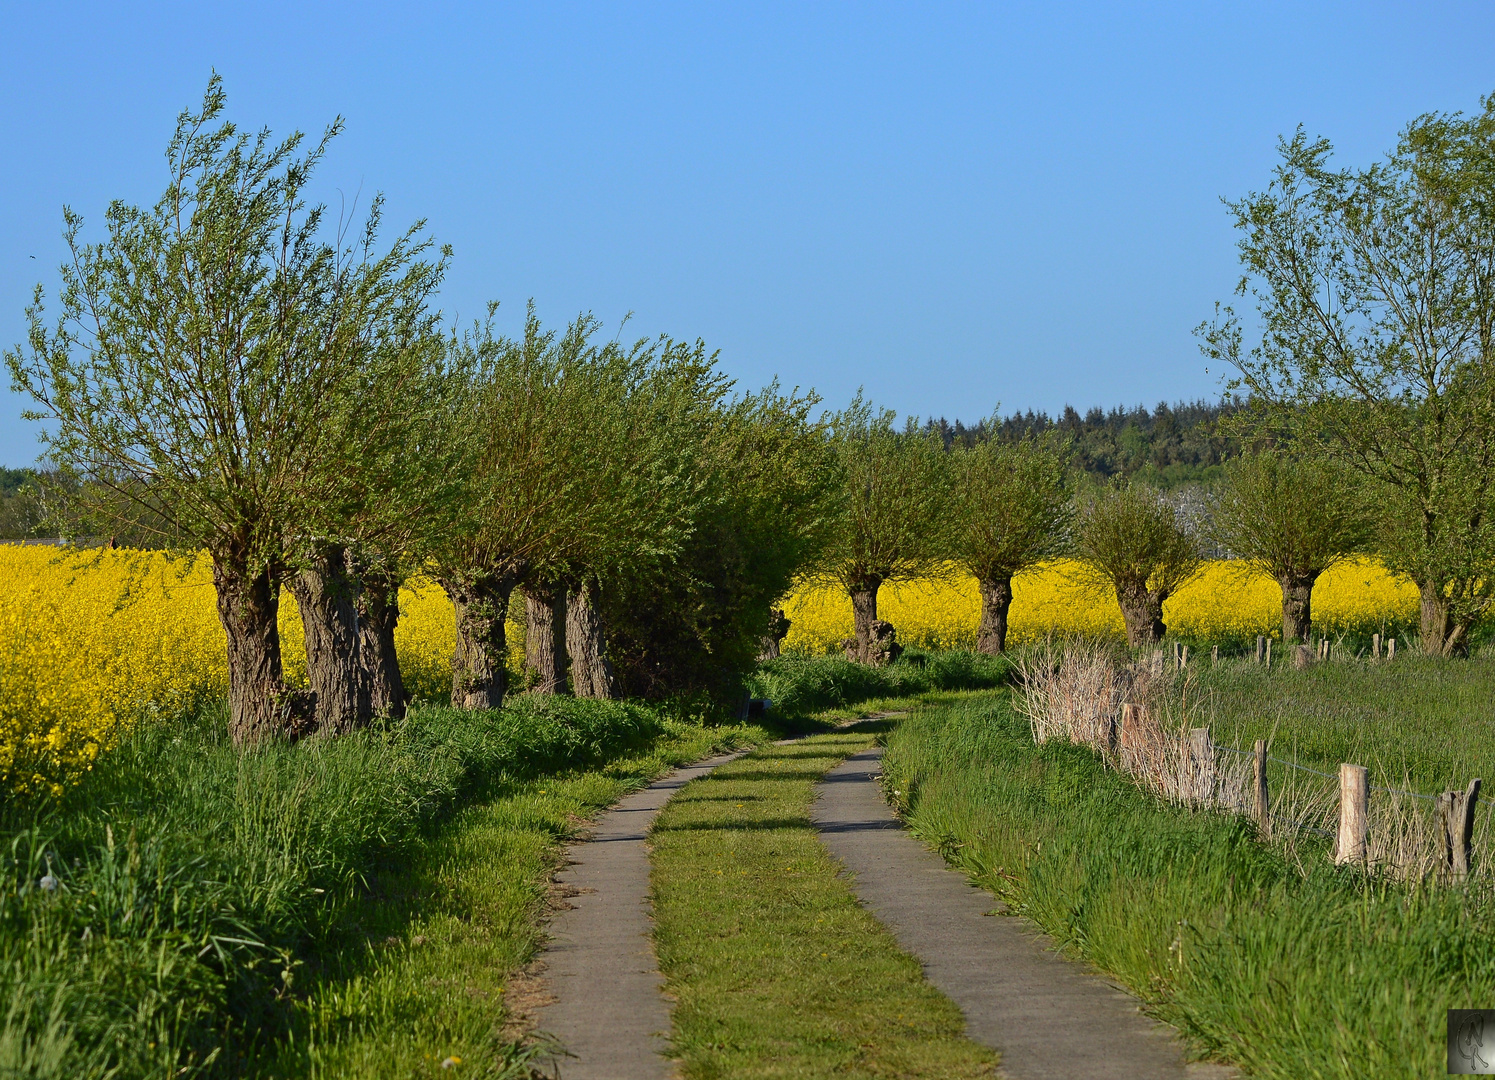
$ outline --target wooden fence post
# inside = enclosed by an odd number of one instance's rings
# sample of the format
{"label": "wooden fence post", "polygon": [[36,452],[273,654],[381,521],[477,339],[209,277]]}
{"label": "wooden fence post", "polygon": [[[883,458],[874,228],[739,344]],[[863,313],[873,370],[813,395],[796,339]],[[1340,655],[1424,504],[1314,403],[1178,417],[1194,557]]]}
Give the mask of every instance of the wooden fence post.
{"label": "wooden fence post", "polygon": [[1260,834],[1264,837],[1270,836],[1270,811],[1267,772],[1267,740],[1255,740],[1253,758],[1255,790],[1255,818]]}
{"label": "wooden fence post", "polygon": [[1215,644],[1212,648],[1211,658],[1212,660],[1212,667],[1218,666],[1219,656],[1219,646]]}
{"label": "wooden fence post", "polygon": [[1387,640],[1387,662],[1394,661],[1396,648],[1396,639],[1393,637]]}
{"label": "wooden fence post", "polygon": [[1469,873],[1474,815],[1482,780],[1475,778],[1464,792],[1450,791],[1439,795],[1436,802],[1443,843],[1445,870],[1453,881],[1463,881]]}
{"label": "wooden fence post", "polygon": [[1263,661],[1264,649],[1264,644],[1265,638],[1259,634],[1256,640],[1255,655],[1254,659],[1256,664],[1260,665]]}
{"label": "wooden fence post", "polygon": [[1379,661],[1381,652],[1381,634],[1375,633],[1372,640],[1372,653],[1373,659]]}
{"label": "wooden fence post", "polygon": [[1355,862],[1365,863],[1367,856],[1368,770],[1364,767],[1343,762],[1340,767],[1340,816],[1334,862],[1339,865]]}
{"label": "wooden fence post", "polygon": [[1178,669],[1183,670],[1186,668],[1189,656],[1189,648],[1186,644],[1179,647],[1178,656]]}
{"label": "wooden fence post", "polygon": [[1265,664],[1268,669],[1270,669],[1272,653],[1272,648],[1273,642],[1271,638],[1266,638],[1265,657]]}
{"label": "wooden fence post", "polygon": [[1191,729],[1190,738],[1190,756],[1195,786],[1194,798],[1202,804],[1210,804],[1213,800],[1216,780],[1214,756],[1209,730],[1205,728]]}
{"label": "wooden fence post", "polygon": [[1320,656],[1322,660],[1327,661],[1330,659],[1331,651],[1331,642],[1327,639],[1322,639],[1320,643]]}

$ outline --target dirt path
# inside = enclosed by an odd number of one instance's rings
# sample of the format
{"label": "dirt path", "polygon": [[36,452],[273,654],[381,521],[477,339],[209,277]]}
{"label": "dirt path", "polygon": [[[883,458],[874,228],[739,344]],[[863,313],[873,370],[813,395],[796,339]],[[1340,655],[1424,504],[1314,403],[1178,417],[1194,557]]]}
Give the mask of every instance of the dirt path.
{"label": "dirt path", "polygon": [[741,755],[733,752],[687,766],[627,798],[601,816],[588,838],[567,847],[567,867],[556,877],[572,904],[550,923],[551,942],[542,956],[544,985],[550,1002],[534,1010],[538,1029],[557,1038],[569,1054],[549,1064],[563,1080],[668,1080],[673,1064],[664,1057],[671,1020],[651,942],[652,925],[648,900],[650,867],[645,835],[656,814],[678,789]]}
{"label": "dirt path", "polygon": [[812,812],[824,843],[854,875],[854,889],[865,905],[890,929],[903,948],[920,959],[930,981],[959,1005],[967,1020],[967,1035],[1001,1052],[1003,1074],[1019,1080],[1226,1080],[1236,1073],[1220,1066],[1184,1063],[1172,1029],[1144,1017],[1131,997],[1050,950],[1049,943],[1024,920],[987,916],[998,904],[907,833],[884,801],[878,784],[880,747],[853,756],[827,774]]}

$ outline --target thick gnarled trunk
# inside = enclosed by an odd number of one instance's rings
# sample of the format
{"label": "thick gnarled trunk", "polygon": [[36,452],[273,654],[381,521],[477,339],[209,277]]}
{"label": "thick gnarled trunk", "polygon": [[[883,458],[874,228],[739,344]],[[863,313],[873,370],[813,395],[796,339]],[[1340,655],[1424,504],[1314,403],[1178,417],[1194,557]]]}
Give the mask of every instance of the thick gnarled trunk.
{"label": "thick gnarled trunk", "polygon": [[1308,643],[1311,633],[1311,593],[1317,575],[1298,574],[1294,575],[1284,575],[1277,579],[1282,591],[1282,619],[1284,644],[1296,641]]}
{"label": "thick gnarled trunk", "polygon": [[1008,616],[1013,596],[1011,576],[978,581],[981,600],[981,619],[977,634],[977,651],[989,655],[999,655],[1004,652],[1008,627]]}
{"label": "thick gnarled trunk", "polygon": [[338,545],[314,549],[289,582],[303,621],[309,686],[313,696],[316,730],[328,734],[343,734],[366,725],[371,718],[369,683],[361,658],[361,638],[357,599],[357,584],[350,572],[346,550]]}
{"label": "thick gnarled trunk", "polygon": [[877,600],[882,578],[876,575],[867,575],[848,581],[848,589],[853,611],[854,637],[848,648],[848,655],[861,663],[872,663],[877,658],[873,656],[874,626],[877,621]]}
{"label": "thick gnarled trunk", "polygon": [[277,580],[268,569],[252,571],[240,564],[214,556],[213,573],[218,613],[226,634],[229,683],[230,733],[235,746],[253,745],[277,737],[296,737],[305,733],[306,702],[291,692],[284,682],[277,622],[279,594]]}
{"label": "thick gnarled trunk", "polygon": [[768,632],[760,638],[760,652],[758,658],[760,662],[778,658],[781,654],[781,643],[790,630],[791,622],[780,608],[772,608],[769,615]]}
{"label": "thick gnarled trunk", "polygon": [[1467,625],[1460,622],[1455,616],[1452,606],[1439,585],[1426,581],[1419,584],[1420,598],[1420,647],[1425,655],[1446,657],[1468,655]]}
{"label": "thick gnarled trunk", "polygon": [[457,640],[453,663],[452,703],[454,707],[469,710],[496,709],[502,706],[507,684],[507,649],[505,620],[514,580],[510,577],[479,577],[443,580],[442,585],[454,607]]}
{"label": "thick gnarled trunk", "polygon": [[1116,587],[1118,601],[1122,611],[1129,648],[1140,648],[1152,646],[1162,641],[1166,633],[1166,627],[1162,618],[1162,606],[1167,594],[1159,590],[1148,590],[1145,583],[1131,582],[1117,582]]}
{"label": "thick gnarled trunk", "polygon": [[566,605],[565,641],[571,664],[572,690],[577,697],[612,699],[619,696],[616,678],[607,656],[605,633],[602,619],[596,605],[594,587],[586,584],[570,593]]}
{"label": "thick gnarled trunk", "polygon": [[532,583],[523,588],[526,615],[525,664],[530,680],[529,692],[544,694],[562,693],[566,688],[566,625],[567,615],[566,592],[562,587]]}
{"label": "thick gnarled trunk", "polygon": [[408,700],[395,647],[395,633],[399,617],[398,599],[399,581],[392,576],[380,571],[365,571],[358,599],[360,642],[360,658],[367,678],[370,710],[373,715],[399,719],[404,716]]}

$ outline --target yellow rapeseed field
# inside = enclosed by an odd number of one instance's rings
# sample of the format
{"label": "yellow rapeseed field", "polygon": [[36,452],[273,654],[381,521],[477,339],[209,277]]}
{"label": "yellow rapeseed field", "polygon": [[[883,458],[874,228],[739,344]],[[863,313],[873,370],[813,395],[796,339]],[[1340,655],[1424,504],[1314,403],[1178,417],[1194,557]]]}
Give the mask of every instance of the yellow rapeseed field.
{"label": "yellow rapeseed field", "polygon": [[[67,552],[52,548],[0,545],[0,781],[12,787],[58,787],[77,777],[139,717],[174,711],[226,692],[225,638],[217,618],[208,560],[173,560],[159,553],[119,551]],[[1207,640],[1280,633],[1280,592],[1274,582],[1231,563],[1213,563],[1165,606],[1165,617],[1175,633]],[[1122,624],[1115,598],[1086,579],[1075,563],[1058,562],[1018,577],[1011,617],[1011,640],[1015,645],[1058,633],[1121,634]],[[896,626],[903,641],[928,647],[971,647],[980,616],[975,580],[953,574],[946,579],[884,587],[879,612]],[[1321,579],[1314,593],[1314,622],[1329,634],[1413,619],[1417,609],[1417,590],[1368,560],[1344,563]],[[396,641],[406,685],[417,698],[442,701],[448,691],[455,637],[451,607],[440,587],[419,580],[400,592],[401,615]],[[852,628],[850,600],[833,588],[803,588],[785,606],[792,625],[785,647],[801,653],[833,653]],[[306,671],[300,618],[289,594],[283,594],[280,619],[285,671],[293,685],[305,685]],[[510,666],[517,671],[522,661],[520,627],[510,623]]]}
{"label": "yellow rapeseed field", "polygon": [[[0,781],[12,787],[57,787],[79,776],[138,717],[184,709],[204,698],[222,696],[227,690],[225,639],[217,615],[208,559],[174,560],[160,553],[120,551],[68,552],[41,546],[0,545]],[[396,643],[407,688],[418,697],[439,700],[449,691],[455,636],[451,606],[439,586],[423,581],[401,591]],[[291,595],[283,592],[279,619],[286,676],[293,685],[306,685],[306,663],[300,618]],[[511,667],[521,661],[517,645],[510,653]],[[508,627],[516,643],[520,627]]]}
{"label": "yellow rapeseed field", "polygon": [[[1212,562],[1163,606],[1169,631],[1191,638],[1226,640],[1281,634],[1281,590],[1270,577],[1250,572],[1240,562]],[[1020,575],[1014,582],[1014,598],[1009,618],[1009,642],[1015,645],[1038,640],[1050,634],[1121,635],[1125,629],[1113,592],[1094,583],[1076,562],[1058,561]],[[954,572],[945,578],[884,586],[879,593],[879,616],[895,625],[903,642],[931,648],[973,648],[980,615],[976,579]],[[1377,561],[1352,559],[1330,570],[1317,582],[1312,599],[1315,627],[1328,634],[1368,630],[1417,618],[1418,594],[1412,583],[1393,577]],[[784,648],[811,655],[838,651],[840,642],[853,633],[850,600],[837,587],[815,586],[799,588],[784,606],[792,625]]]}

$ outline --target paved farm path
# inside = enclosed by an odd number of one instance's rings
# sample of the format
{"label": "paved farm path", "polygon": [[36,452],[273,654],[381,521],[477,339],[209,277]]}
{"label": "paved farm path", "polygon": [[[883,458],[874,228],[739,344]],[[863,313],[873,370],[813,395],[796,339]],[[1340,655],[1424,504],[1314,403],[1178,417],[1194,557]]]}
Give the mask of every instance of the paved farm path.
{"label": "paved farm path", "polygon": [[1219,1065],[1185,1063],[1172,1029],[1143,1016],[1133,998],[1074,963],[1059,957],[1025,919],[987,916],[999,902],[954,871],[907,832],[883,800],[879,784],[881,747],[852,756],[827,774],[812,812],[822,840],[854,876],[853,889],[872,913],[888,926],[903,949],[921,960],[928,980],[958,1004],[967,1019],[967,1036],[1001,1052],[1003,1074],[1018,1080],[1224,1080],[1237,1074]]}
{"label": "paved farm path", "polygon": [[625,799],[601,816],[588,837],[566,848],[566,866],[555,878],[568,895],[571,908],[560,912],[549,925],[550,943],[541,958],[550,1002],[536,1009],[537,1029],[558,1038],[569,1055],[550,1063],[562,1080],[668,1080],[674,1067],[664,1056],[672,1023],[651,941],[652,923],[648,894],[650,867],[645,835],[658,812],[678,789],[741,755],[744,751],[711,758],[682,768]]}

